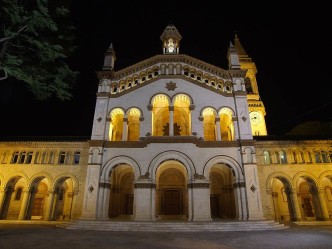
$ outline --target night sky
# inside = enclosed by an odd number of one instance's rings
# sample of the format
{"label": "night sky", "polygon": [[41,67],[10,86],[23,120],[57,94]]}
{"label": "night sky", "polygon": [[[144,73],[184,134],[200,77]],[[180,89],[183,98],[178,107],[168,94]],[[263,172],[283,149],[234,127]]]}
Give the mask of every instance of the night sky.
{"label": "night sky", "polygon": [[150,4],[141,4],[145,1],[72,1],[71,18],[77,29],[76,44],[78,48],[68,61],[72,69],[80,71],[80,75],[72,92],[74,96],[72,100],[63,102],[55,99],[44,101],[38,101],[27,91],[22,83],[7,81],[0,81],[0,109],[1,113],[0,136],[90,136],[91,132],[98,82],[95,72],[102,68],[105,51],[112,42],[117,56],[115,71],[162,53],[160,36],[167,24],[171,23],[175,25],[182,36],[180,52],[222,68],[227,69],[227,50],[236,32],[245,50],[255,63],[258,70],[257,78],[259,91],[267,112],[266,121],[269,135],[284,134],[296,125],[308,121],[332,121],[332,84],[331,75],[332,57],[329,38],[331,30],[329,8],[322,5],[316,7],[307,5],[302,1],[284,4],[268,1],[264,4],[243,3],[228,1],[226,5],[221,1],[189,1],[185,4],[181,4],[177,1],[149,1]]}

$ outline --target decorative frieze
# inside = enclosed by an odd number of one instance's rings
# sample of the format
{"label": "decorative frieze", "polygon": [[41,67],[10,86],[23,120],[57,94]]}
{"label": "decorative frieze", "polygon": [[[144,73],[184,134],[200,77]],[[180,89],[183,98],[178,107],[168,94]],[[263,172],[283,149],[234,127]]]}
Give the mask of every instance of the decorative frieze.
{"label": "decorative frieze", "polygon": [[137,189],[142,188],[140,189],[147,188],[156,188],[156,184],[154,183],[148,183],[144,182],[140,183],[138,182],[134,184],[134,188],[139,188]]}

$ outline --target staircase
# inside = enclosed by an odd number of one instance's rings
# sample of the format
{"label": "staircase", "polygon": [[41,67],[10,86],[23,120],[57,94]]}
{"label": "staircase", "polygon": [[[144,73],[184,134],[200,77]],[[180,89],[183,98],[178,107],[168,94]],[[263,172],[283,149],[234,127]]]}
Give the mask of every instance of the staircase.
{"label": "staircase", "polygon": [[57,226],[67,229],[93,230],[110,231],[119,232],[123,231],[128,232],[215,232],[238,231],[246,231],[269,230],[278,230],[288,228],[288,227],[272,220],[250,221],[229,221],[207,222],[199,222],[177,221],[157,221],[153,222],[135,221],[95,221],[78,220],[65,224],[61,224]]}

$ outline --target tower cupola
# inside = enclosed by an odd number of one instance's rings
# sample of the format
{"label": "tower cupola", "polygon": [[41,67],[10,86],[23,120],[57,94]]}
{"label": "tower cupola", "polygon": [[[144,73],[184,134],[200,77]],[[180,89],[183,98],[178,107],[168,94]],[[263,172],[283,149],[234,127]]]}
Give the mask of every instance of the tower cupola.
{"label": "tower cupola", "polygon": [[173,24],[169,24],[165,29],[160,38],[162,40],[162,44],[163,54],[178,54],[179,52],[179,47],[180,41],[182,38],[182,37],[175,26]]}

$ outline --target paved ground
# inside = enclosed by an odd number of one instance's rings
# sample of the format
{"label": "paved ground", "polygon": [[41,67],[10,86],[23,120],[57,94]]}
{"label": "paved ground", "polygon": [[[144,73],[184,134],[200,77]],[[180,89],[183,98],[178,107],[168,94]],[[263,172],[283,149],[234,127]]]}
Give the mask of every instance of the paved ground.
{"label": "paved ground", "polygon": [[195,232],[179,233],[151,233],[141,232],[137,233],[129,232],[117,232],[74,230],[59,228],[53,225],[31,224],[19,225],[21,224],[14,224],[0,223],[0,249],[53,249],[57,248],[64,249],[156,249],[232,249],[236,248],[247,249],[332,249],[332,226],[292,226],[286,229],[271,231],[233,232],[209,232],[199,233]]}

